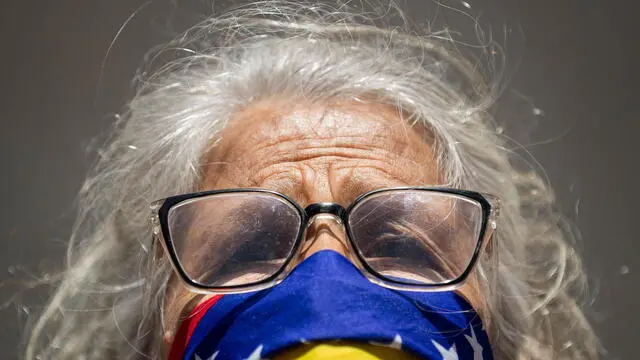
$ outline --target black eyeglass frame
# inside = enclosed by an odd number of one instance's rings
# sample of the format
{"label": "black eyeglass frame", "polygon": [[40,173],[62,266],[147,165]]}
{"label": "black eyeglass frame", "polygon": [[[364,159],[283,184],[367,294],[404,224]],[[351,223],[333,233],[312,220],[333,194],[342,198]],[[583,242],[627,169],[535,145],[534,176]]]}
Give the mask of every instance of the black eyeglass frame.
{"label": "black eyeglass frame", "polygon": [[[417,187],[398,187],[382,188],[367,192],[357,197],[346,209],[337,203],[325,202],[311,204],[304,208],[287,196],[275,191],[257,188],[238,188],[204,191],[173,196],[155,201],[151,204],[152,214],[151,218],[154,240],[160,241],[174,269],[189,288],[194,292],[208,294],[221,294],[240,293],[260,290],[274,286],[283,280],[291,271],[290,265],[304,242],[305,232],[310,220],[320,214],[328,214],[337,217],[343,223],[349,244],[358,261],[356,265],[369,280],[379,285],[398,290],[421,291],[445,291],[455,289],[465,282],[477,263],[478,259],[496,228],[496,220],[499,213],[500,203],[499,199],[491,194],[445,187]],[[443,283],[429,284],[406,283],[380,274],[368,264],[353,238],[349,224],[349,215],[357,205],[371,196],[386,192],[409,190],[435,192],[460,196],[478,202],[482,210],[482,221],[479,235],[471,259],[463,272],[456,278]],[[208,196],[231,193],[253,193],[271,194],[284,200],[296,210],[300,217],[300,223],[295,242],[282,266],[272,275],[259,281],[247,284],[226,286],[207,286],[194,281],[183,269],[172,241],[168,223],[169,212],[175,206],[186,201]],[[486,236],[489,230],[491,236]]]}

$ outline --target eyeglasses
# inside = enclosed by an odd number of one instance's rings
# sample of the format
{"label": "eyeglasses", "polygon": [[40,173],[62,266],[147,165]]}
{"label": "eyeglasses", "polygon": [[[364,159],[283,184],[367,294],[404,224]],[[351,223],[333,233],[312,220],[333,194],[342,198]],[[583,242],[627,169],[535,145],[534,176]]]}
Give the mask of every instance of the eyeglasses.
{"label": "eyeglasses", "polygon": [[300,258],[309,225],[321,215],[333,217],[345,227],[351,260],[370,281],[391,289],[417,291],[441,291],[454,289],[466,280],[496,227],[496,220],[499,210],[499,200],[493,196],[472,191],[444,188],[412,187],[395,187],[375,190],[361,195],[346,209],[335,203],[315,203],[303,208],[285,195],[269,190],[250,188],[207,191],[175,196],[156,201],[152,205],[153,235],[161,242],[176,272],[191,290],[200,293],[239,293],[264,289],[278,284],[292,271]]}

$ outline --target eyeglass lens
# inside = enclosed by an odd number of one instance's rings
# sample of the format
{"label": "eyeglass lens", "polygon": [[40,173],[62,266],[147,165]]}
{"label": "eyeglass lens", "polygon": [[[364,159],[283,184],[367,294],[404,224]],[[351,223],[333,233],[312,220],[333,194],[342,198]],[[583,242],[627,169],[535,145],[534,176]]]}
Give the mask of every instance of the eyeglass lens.
{"label": "eyeglass lens", "polygon": [[456,279],[464,273],[472,259],[480,233],[482,221],[482,207],[478,202],[458,195],[431,191],[399,190],[374,194],[359,203],[350,211],[349,222],[351,236],[365,263],[378,275],[389,280],[419,285],[447,283]]}
{"label": "eyeglass lens", "polygon": [[282,198],[268,193],[246,192],[220,194],[202,197],[178,204],[169,211],[168,218],[169,230],[173,246],[181,267],[191,280],[201,285],[210,287],[227,286],[235,286],[259,282],[268,278],[280,270],[293,250],[302,220],[297,209]]}

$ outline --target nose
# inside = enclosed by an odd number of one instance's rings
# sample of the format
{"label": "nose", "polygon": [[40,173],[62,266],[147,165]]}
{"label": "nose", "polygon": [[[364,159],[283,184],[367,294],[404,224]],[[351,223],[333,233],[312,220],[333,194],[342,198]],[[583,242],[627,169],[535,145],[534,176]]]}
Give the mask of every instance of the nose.
{"label": "nose", "polygon": [[333,250],[348,258],[348,241],[342,221],[334,215],[326,214],[319,214],[311,218],[307,227],[305,235],[305,240],[301,253],[303,260],[317,252],[323,250]]}

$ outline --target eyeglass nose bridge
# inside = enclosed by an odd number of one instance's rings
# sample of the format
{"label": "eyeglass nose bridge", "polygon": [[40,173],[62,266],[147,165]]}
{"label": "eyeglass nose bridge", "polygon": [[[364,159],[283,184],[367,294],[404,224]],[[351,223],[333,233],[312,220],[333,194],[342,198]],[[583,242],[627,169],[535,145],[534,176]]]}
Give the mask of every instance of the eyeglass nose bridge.
{"label": "eyeglass nose bridge", "polygon": [[336,203],[328,202],[321,202],[308,205],[304,210],[305,214],[305,218],[304,231],[302,236],[304,245],[300,248],[299,253],[302,254],[306,254],[310,246],[312,246],[314,237],[307,237],[307,231],[316,221],[323,220],[330,220],[334,222],[344,230],[344,237],[340,236],[338,240],[342,245],[343,248],[339,252],[355,264],[359,264],[355,258],[354,248],[349,239],[348,230],[345,225],[346,221],[347,212],[344,207]]}
{"label": "eyeglass nose bridge", "polygon": [[308,222],[306,225],[307,227],[311,225],[311,223],[317,219],[323,217],[320,215],[326,214],[335,219],[342,225],[345,222],[346,212],[345,208],[340,205],[336,203],[328,202],[321,202],[308,205],[304,210]]}
{"label": "eyeglass nose bridge", "polygon": [[[325,219],[329,219],[344,227],[346,220],[346,209],[337,203],[327,202],[321,202],[308,205],[304,210],[306,219],[304,226],[305,231],[304,242],[311,240],[306,237],[306,230],[316,221]],[[348,242],[345,238],[344,242]]]}

